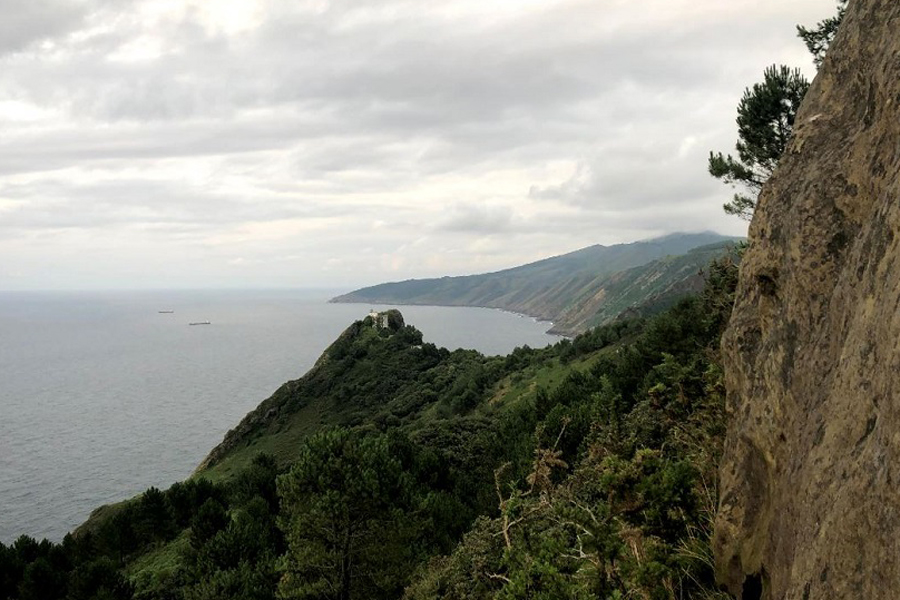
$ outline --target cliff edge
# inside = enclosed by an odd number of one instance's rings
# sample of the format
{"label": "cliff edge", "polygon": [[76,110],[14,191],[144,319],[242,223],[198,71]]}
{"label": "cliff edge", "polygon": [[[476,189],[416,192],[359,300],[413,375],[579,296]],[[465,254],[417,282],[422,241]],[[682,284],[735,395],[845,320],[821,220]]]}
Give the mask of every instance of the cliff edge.
{"label": "cliff edge", "polygon": [[[244,456],[234,462],[242,465],[259,452],[268,452],[283,464],[289,463],[295,449],[305,436],[327,425],[344,425],[362,415],[369,416],[378,408],[364,405],[366,398],[383,399],[385,393],[404,383],[403,374],[391,373],[390,382],[381,382],[367,371],[360,374],[354,371],[365,370],[365,356],[378,360],[379,352],[389,354],[411,371],[423,362],[422,334],[405,324],[403,315],[396,309],[383,312],[374,312],[351,325],[327,348],[308,372],[299,379],[287,382],[243,418],[236,427],[228,431],[221,442],[213,448],[196,469],[194,474],[205,473],[225,460],[243,452]],[[341,389],[340,382],[347,383],[361,397],[357,398]],[[222,469],[224,475],[239,469]],[[336,398],[341,400],[341,406],[334,405]],[[424,357],[424,364],[430,364],[429,357]]]}
{"label": "cliff edge", "polygon": [[894,0],[851,0],[843,25],[797,116],[794,136],[777,171],[762,192],[750,232],[750,246],[744,258],[733,317],[723,341],[728,395],[729,428],[721,470],[721,494],[714,541],[718,578],[741,599],[895,598],[900,587],[900,245],[900,98],[900,4]]}

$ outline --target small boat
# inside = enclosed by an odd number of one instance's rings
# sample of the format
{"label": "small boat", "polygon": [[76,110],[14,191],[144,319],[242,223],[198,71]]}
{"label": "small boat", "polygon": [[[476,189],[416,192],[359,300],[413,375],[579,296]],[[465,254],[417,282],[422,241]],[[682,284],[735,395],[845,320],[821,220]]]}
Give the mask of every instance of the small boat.
{"label": "small boat", "polygon": [[173,314],[174,312],[174,310],[159,310],[158,313],[161,314]]}
{"label": "small boat", "polygon": [[193,326],[198,325],[209,325],[212,323],[211,322],[207,320],[207,321],[194,322],[190,322],[189,325]]}

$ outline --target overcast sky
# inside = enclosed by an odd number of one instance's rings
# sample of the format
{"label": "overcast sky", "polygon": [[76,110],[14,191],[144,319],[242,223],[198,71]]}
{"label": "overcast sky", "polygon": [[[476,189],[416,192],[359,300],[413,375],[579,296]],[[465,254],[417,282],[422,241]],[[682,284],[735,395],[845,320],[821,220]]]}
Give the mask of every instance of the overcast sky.
{"label": "overcast sky", "polygon": [[590,245],[626,242],[681,230],[745,234],[746,224],[720,210],[732,192],[705,172],[709,150],[733,150],[735,107],[745,87],[760,79],[764,68],[775,62],[798,66],[813,75],[811,59],[793,30],[796,23],[811,24],[834,13],[834,0],[366,0],[0,0],[0,283],[0,289],[223,287],[354,287],[389,280],[495,270]]}

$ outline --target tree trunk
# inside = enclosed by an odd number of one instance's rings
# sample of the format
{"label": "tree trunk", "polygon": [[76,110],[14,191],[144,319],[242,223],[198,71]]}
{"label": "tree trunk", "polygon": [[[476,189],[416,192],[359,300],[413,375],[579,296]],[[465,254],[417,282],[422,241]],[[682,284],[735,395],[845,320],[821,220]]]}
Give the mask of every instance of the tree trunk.
{"label": "tree trunk", "polygon": [[341,582],[339,600],[350,600],[351,596],[351,570],[352,566],[351,553],[351,531],[348,527],[345,531],[344,540],[341,557]]}

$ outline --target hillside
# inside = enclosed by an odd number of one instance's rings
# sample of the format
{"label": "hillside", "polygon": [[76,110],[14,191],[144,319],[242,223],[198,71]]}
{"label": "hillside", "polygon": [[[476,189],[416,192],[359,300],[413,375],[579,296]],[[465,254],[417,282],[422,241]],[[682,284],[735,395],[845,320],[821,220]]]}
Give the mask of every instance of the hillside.
{"label": "hillside", "polygon": [[206,459],[191,479],[97,511],[86,525],[59,545],[22,538],[9,548],[0,544],[0,598],[237,599],[311,598],[436,599],[635,597],[717,597],[709,553],[709,523],[715,501],[714,473],[723,435],[721,375],[714,350],[730,309],[736,266],[726,258],[708,270],[705,290],[652,317],[618,321],[541,350],[521,348],[505,357],[486,357],[472,350],[448,351],[423,342],[422,335],[393,310],[381,326],[368,317],[349,326],[306,375],[284,385],[245,418]]}
{"label": "hillside", "polygon": [[595,280],[587,291],[571,301],[570,305],[554,318],[551,332],[567,335],[575,335],[596,326],[611,322],[619,318],[651,315],[671,306],[681,298],[700,292],[704,286],[705,270],[712,261],[727,254],[734,254],[735,243],[728,241],[698,247],[679,255],[670,255],[630,269],[623,270]]}
{"label": "hillside", "polygon": [[[684,255],[695,248],[735,240],[712,232],[691,234],[674,234],[650,240],[610,246],[597,245],[510,269],[485,274],[387,283],[365,288],[335,297],[330,301],[396,305],[410,304],[489,307],[513,311],[556,323],[553,332],[572,334],[585,331],[589,326],[608,321],[640,299],[664,294],[667,290],[697,292],[700,279],[695,276],[697,271],[709,262],[709,257],[696,255],[677,264],[663,260],[641,272],[626,272],[672,256]],[[697,269],[693,270],[687,265],[695,257]]]}

